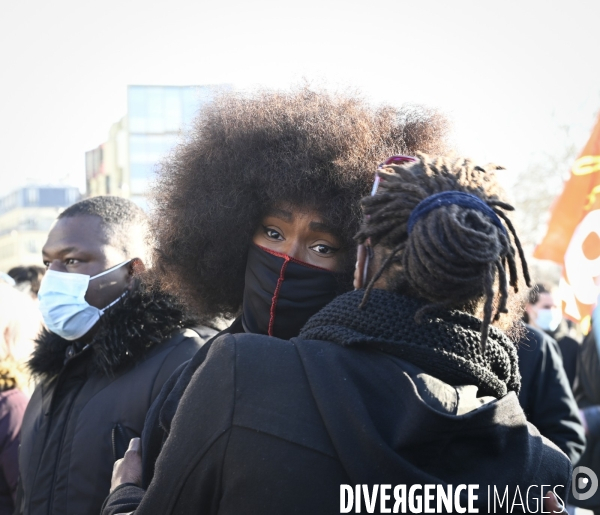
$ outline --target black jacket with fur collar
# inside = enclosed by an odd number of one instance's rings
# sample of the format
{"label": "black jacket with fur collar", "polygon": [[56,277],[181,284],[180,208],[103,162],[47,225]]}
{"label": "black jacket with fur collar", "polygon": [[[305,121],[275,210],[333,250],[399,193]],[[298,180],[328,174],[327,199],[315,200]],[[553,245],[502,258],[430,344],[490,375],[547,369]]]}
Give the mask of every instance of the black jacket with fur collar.
{"label": "black jacket with fur collar", "polygon": [[104,314],[89,345],[68,341],[48,331],[42,333],[29,365],[38,382],[23,420],[20,460],[21,484],[17,501],[19,514],[81,514],[98,513],[109,490],[113,463],[124,454],[130,438],[141,435],[146,413],[164,383],[178,366],[189,359],[216,331],[207,327],[190,328],[195,324],[174,300],[165,294],[151,291],[142,286],[128,295]]}

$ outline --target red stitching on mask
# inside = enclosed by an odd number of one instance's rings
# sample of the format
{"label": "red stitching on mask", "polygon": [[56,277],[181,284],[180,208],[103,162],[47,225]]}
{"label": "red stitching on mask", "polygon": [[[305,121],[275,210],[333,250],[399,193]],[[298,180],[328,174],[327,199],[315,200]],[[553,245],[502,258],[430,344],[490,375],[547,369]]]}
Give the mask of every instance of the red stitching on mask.
{"label": "red stitching on mask", "polygon": [[300,260],[287,255],[257,244],[254,244],[258,247],[264,251],[270,254],[293,262],[302,265],[306,267],[324,271],[331,273],[335,273],[330,270],[319,266],[304,262]]}
{"label": "red stitching on mask", "polygon": [[273,337],[273,329],[275,318],[275,312],[279,294],[282,284],[284,280],[284,276],[287,265],[292,258],[286,255],[281,255],[285,260],[282,266],[273,297],[270,312],[270,316],[268,330],[268,335]]}

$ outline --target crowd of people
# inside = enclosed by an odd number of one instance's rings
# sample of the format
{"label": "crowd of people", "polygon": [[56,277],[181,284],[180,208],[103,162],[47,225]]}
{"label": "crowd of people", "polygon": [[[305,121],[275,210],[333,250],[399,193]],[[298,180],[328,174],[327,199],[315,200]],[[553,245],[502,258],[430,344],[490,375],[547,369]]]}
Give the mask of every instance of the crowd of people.
{"label": "crowd of people", "polygon": [[[257,514],[420,513],[430,500],[440,514],[474,507],[481,513],[535,513],[572,510],[572,504],[600,511],[600,493],[581,503],[569,492],[573,467],[581,464],[600,472],[600,357],[591,332],[583,346],[569,334],[551,287],[533,284],[505,194],[497,181],[498,165],[481,165],[452,153],[445,116],[421,107],[372,106],[358,97],[304,89],[288,92],[224,93],[199,113],[192,132],[160,166],[150,216],[128,199],[106,196],[84,199],[61,212],[49,233],[40,258],[45,267],[14,268],[0,282],[0,336],[0,469],[0,514],[35,515]],[[438,486],[433,502],[424,494],[417,507],[414,487]],[[439,487],[452,494],[442,502]]]}

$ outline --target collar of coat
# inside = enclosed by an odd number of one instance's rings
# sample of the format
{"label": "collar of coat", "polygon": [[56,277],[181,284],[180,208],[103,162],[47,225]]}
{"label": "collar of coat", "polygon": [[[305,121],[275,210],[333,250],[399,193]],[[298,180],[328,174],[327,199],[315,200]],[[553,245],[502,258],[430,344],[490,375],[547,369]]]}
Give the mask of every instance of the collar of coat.
{"label": "collar of coat", "polygon": [[359,309],[365,290],[357,290],[339,296],[310,319],[300,332],[300,339],[325,340],[345,346],[369,346],[409,361],[429,374],[451,385],[473,384],[478,386],[481,395],[491,395],[499,399],[511,391],[519,392],[520,376],[516,346],[502,331],[490,325],[485,353],[480,344],[482,321],[478,318],[460,310],[437,308],[426,311],[418,323],[415,315],[428,303],[423,300],[379,289],[373,289],[365,306]]}
{"label": "collar of coat", "polygon": [[[197,321],[189,316],[175,298],[163,292],[157,291],[142,284],[129,293],[120,301],[106,311],[98,323],[98,327],[90,344],[94,352],[91,363],[92,367],[107,375],[113,374],[121,368],[139,360],[147,351],[169,338],[175,330],[196,325]],[[42,378],[47,378],[57,375],[64,366],[67,349],[73,345],[77,348],[83,346],[78,342],[68,341],[44,328],[38,337],[36,348],[28,364],[32,374]]]}

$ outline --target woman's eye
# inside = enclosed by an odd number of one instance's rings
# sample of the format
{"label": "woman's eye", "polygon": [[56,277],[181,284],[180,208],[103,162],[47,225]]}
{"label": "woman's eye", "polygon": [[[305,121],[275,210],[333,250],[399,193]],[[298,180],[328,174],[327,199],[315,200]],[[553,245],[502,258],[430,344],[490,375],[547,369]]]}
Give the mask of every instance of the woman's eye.
{"label": "woman's eye", "polygon": [[68,258],[70,259],[66,259],[65,262],[66,265],[71,265],[75,264],[79,262],[79,260],[72,258]]}
{"label": "woman's eye", "polygon": [[277,231],[276,230],[265,227],[264,229],[267,236],[268,237],[275,240],[282,240],[283,238],[281,234]]}
{"label": "woman's eye", "polygon": [[311,247],[314,251],[320,254],[331,254],[337,251],[339,249],[323,244],[318,244],[312,247]]}

